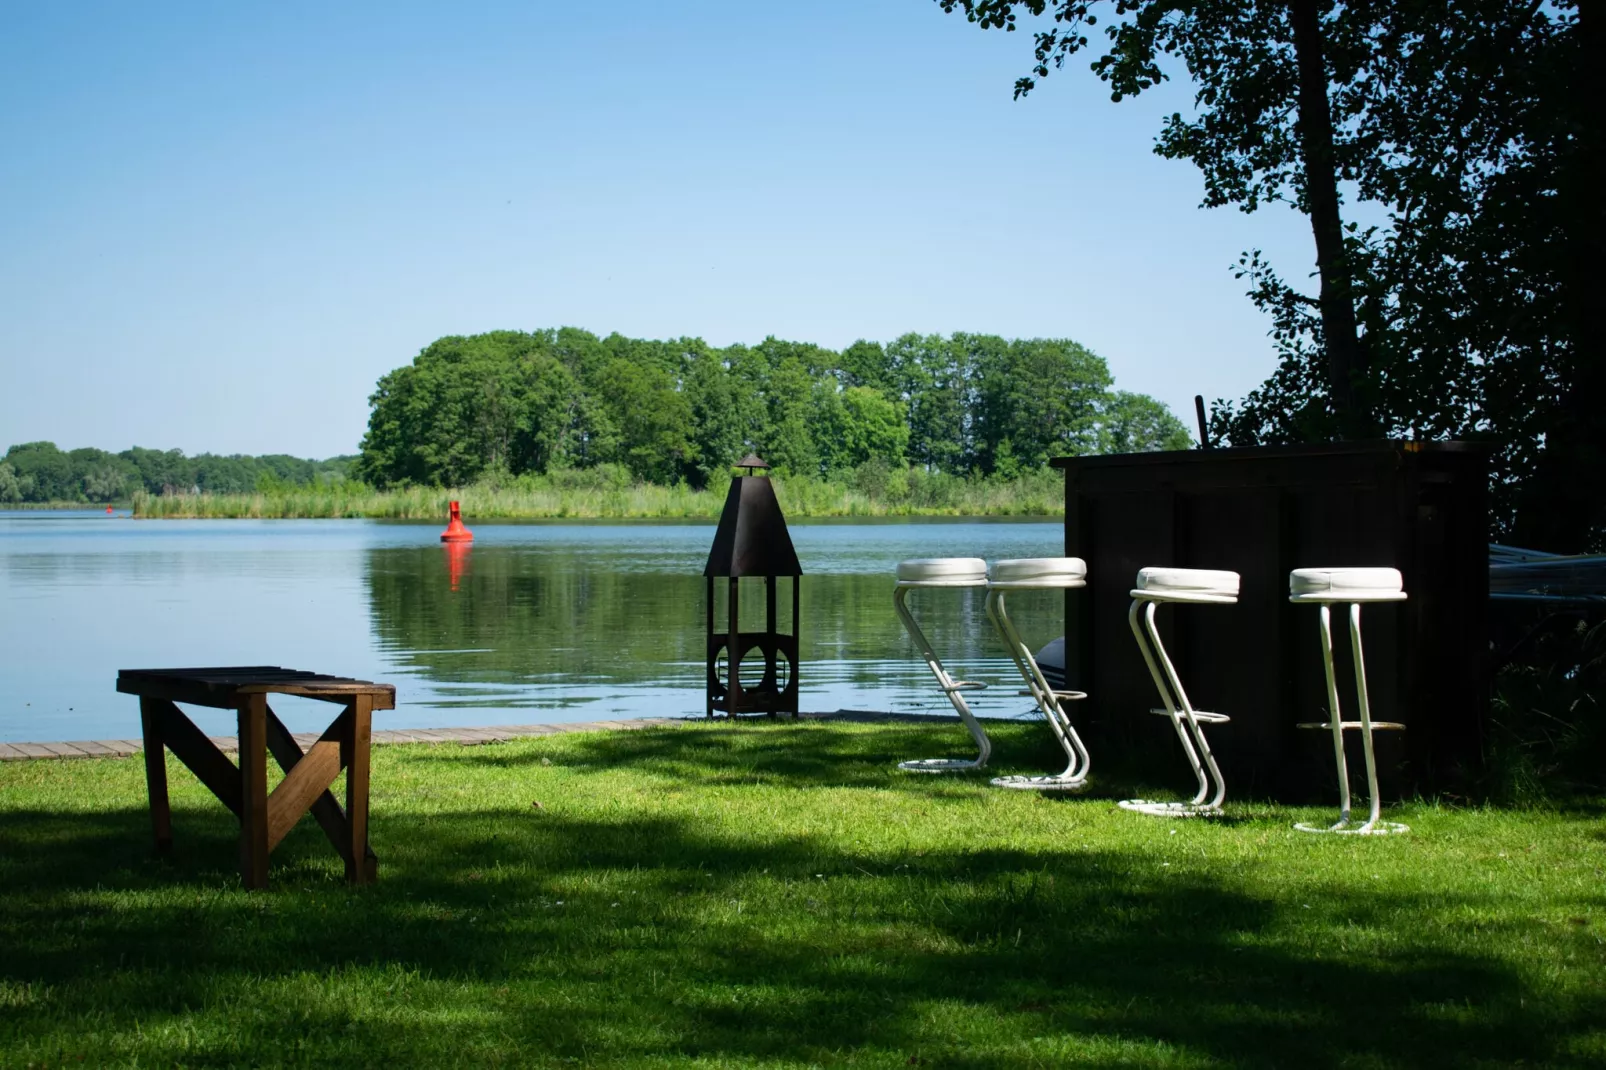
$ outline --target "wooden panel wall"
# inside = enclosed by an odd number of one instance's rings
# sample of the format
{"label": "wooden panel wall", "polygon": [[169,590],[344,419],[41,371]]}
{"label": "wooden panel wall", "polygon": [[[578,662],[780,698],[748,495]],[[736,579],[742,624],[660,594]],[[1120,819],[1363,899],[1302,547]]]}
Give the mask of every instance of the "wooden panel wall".
{"label": "wooden panel wall", "polygon": [[[1287,602],[1288,574],[1295,567],[1387,565],[1401,569],[1410,598],[1406,603],[1369,605],[1362,611],[1373,719],[1405,721],[1407,732],[1377,734],[1386,792],[1393,796],[1448,787],[1478,764],[1487,712],[1487,462],[1481,450],[1460,444],[1374,443],[1315,447],[1279,447],[1057,459],[1066,477],[1065,553],[1088,560],[1089,588],[1067,592],[1069,685],[1089,691],[1084,714],[1095,758],[1180,787],[1190,778],[1169,723],[1144,712],[1159,703],[1126,621],[1137,570],[1150,565],[1232,569],[1242,576],[1240,600],[1235,606],[1162,606],[1162,632],[1195,708],[1229,714],[1233,723],[1208,730],[1232,796],[1254,795],[1297,801],[1329,799],[1335,792],[1330,737],[1294,725],[1326,718],[1327,699],[1317,636],[1317,609]],[[1349,646],[1341,612],[1335,612],[1335,655],[1340,665],[1340,700],[1348,719],[1356,715],[1348,672]],[[1350,755],[1359,770],[1359,741]]]}

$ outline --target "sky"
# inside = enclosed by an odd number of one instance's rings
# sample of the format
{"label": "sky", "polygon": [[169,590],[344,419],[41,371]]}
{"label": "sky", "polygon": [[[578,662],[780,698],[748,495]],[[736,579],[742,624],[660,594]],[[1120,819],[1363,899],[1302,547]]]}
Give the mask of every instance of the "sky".
{"label": "sky", "polygon": [[328,456],[357,450],[375,381],[442,335],[566,326],[643,338],[698,336],[717,346],[774,336],[836,348],[913,331],[1072,338],[1106,358],[1119,388],[1157,395],[1192,428],[1192,397],[1238,398],[1264,380],[1276,363],[1265,321],[1231,270],[1242,250],[1261,248],[1292,282],[1309,275],[1314,258],[1309,228],[1288,209],[1202,209],[1199,172],[1151,152],[1163,117],[1192,104],[1185,81],[1116,104],[1083,63],[1054,74],[1020,102],[1011,86],[1031,65],[1030,34],[983,31],[927,0],[636,3],[51,3],[36,0],[0,7],[0,446],[46,438],[59,445]]}

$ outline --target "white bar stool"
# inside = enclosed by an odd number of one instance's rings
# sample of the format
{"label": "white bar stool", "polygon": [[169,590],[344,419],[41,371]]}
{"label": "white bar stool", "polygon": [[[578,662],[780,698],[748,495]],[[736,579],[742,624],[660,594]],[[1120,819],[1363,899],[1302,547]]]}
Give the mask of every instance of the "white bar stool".
{"label": "white bar stool", "polygon": [[1033,697],[1070,763],[1062,774],[1041,776],[1005,775],[991,780],[993,786],[1020,790],[1071,791],[1085,789],[1090,762],[1088,752],[1065,711],[1064,702],[1086,699],[1086,692],[1052,689],[1007,611],[1006,596],[1007,591],[1081,588],[1086,586],[1086,563],[1073,557],[1002,560],[994,563],[990,571],[986,609],[1029,689],[1021,694]]}
{"label": "white bar stool", "polygon": [[[1157,816],[1176,817],[1219,815],[1225,791],[1223,778],[1203,733],[1202,725],[1228,723],[1227,715],[1194,710],[1155,628],[1155,613],[1159,603],[1236,604],[1240,581],[1238,573],[1230,571],[1150,567],[1139,571],[1129,613],[1129,623],[1164,706],[1149,712],[1169,716],[1198,781],[1198,792],[1191,802],[1162,802],[1134,799],[1119,802],[1121,809]],[[1144,625],[1138,624],[1141,607]]]}
{"label": "white bar stool", "polygon": [[[1372,736],[1373,730],[1404,730],[1404,723],[1378,722],[1371,720],[1361,637],[1361,605],[1368,602],[1390,602],[1406,600],[1401,573],[1393,568],[1303,568],[1290,572],[1290,602],[1319,604],[1319,621],[1331,721],[1299,724],[1300,729],[1330,729],[1333,740],[1340,794],[1341,815],[1339,821],[1331,826],[1296,823],[1295,828],[1304,832],[1367,835],[1397,834],[1409,831],[1408,825],[1380,821],[1380,798]],[[1333,660],[1330,611],[1333,604],[1348,604],[1355,683],[1360,721],[1344,721],[1341,716]],[[1359,730],[1362,734],[1370,799],[1369,819],[1360,825],[1352,824],[1351,801],[1343,739],[1343,730]]]}
{"label": "white bar stool", "polygon": [[918,759],[901,762],[898,767],[908,771],[932,773],[971,771],[984,768],[990,755],[990,741],[969,708],[962,691],[986,689],[987,684],[953,679],[933,650],[927,638],[909,610],[906,601],[910,590],[917,588],[978,588],[987,586],[987,562],[978,558],[907,559],[896,566],[895,608],[907,632],[919,647],[929,668],[977,745],[979,752],[977,759]]}

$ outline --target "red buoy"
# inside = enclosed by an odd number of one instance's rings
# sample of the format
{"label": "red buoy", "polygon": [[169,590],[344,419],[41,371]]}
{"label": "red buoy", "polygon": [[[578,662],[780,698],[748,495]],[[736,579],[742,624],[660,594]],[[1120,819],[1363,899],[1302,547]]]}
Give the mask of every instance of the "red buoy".
{"label": "red buoy", "polygon": [[447,559],[449,586],[452,592],[458,591],[472,550],[471,542],[463,541],[446,542],[442,547]]}
{"label": "red buoy", "polygon": [[447,529],[439,537],[442,542],[467,542],[472,541],[474,537],[471,531],[464,526],[461,519],[459,502],[454,500],[449,503],[449,521]]}
{"label": "red buoy", "polygon": [[113,515],[114,511],[114,506],[108,505],[105,510],[107,515]]}

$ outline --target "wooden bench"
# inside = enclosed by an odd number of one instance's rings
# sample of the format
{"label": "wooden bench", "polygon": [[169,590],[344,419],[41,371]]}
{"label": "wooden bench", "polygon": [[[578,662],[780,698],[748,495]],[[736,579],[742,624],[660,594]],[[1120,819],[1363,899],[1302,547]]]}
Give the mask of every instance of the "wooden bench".
{"label": "wooden bench", "polygon": [[[347,880],[356,885],[375,880],[377,861],[367,837],[372,711],[395,708],[394,686],[271,666],[120,670],[116,690],[140,697],[146,776],[157,852],[171,851],[172,837],[164,749],[172,751],[240,820],[240,871],[245,888],[266,888],[269,854],[309,809],[344,861]],[[296,695],[341,705],[342,711],[305,753],[267,703],[268,694]],[[175,703],[236,710],[238,719],[238,765],[230,761]],[[270,751],[285,775],[270,794],[267,789],[267,756]],[[328,789],[343,768],[347,774],[344,810]]]}

